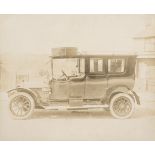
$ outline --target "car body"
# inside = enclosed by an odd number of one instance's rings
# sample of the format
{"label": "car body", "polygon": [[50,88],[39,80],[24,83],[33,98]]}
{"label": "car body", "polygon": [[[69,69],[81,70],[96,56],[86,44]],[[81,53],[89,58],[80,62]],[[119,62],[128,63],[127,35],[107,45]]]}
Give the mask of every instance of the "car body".
{"label": "car body", "polygon": [[[55,48],[51,57],[51,78],[48,82],[48,85],[44,87],[31,87],[27,88],[23,87],[18,87],[9,91],[8,92],[10,99],[10,110],[15,118],[24,119],[29,117],[32,113],[34,109],[40,108],[52,110],[72,110],[95,109],[109,109],[112,115],[117,118],[127,118],[131,116],[134,110],[135,104],[139,104],[139,98],[135,92],[133,91],[135,79],[135,75],[136,55],[134,54],[104,54],[94,54],[90,55],[84,54],[78,54],[76,48]],[[67,65],[66,70],[62,69],[66,65]],[[61,62],[58,66],[57,61]],[[59,76],[61,72],[62,76]],[[57,75],[55,78],[55,74]]]}

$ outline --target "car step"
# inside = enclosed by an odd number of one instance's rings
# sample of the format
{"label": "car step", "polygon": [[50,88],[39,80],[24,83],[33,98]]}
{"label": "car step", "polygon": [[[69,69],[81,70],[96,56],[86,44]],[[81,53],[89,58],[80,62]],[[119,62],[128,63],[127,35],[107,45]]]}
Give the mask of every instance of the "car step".
{"label": "car step", "polygon": [[106,104],[102,105],[90,105],[76,106],[43,106],[44,109],[49,110],[69,110],[84,109],[92,109],[103,108],[107,108],[110,106]]}

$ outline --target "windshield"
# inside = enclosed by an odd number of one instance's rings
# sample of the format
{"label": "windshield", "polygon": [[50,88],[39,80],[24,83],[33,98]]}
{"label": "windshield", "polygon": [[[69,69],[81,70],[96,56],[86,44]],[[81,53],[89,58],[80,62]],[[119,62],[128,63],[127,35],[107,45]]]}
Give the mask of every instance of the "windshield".
{"label": "windshield", "polygon": [[62,76],[62,71],[64,71],[65,72],[67,76],[78,76],[80,74],[85,72],[85,63],[84,59],[78,58],[68,58],[64,59],[53,59],[53,77],[57,79],[58,78]]}

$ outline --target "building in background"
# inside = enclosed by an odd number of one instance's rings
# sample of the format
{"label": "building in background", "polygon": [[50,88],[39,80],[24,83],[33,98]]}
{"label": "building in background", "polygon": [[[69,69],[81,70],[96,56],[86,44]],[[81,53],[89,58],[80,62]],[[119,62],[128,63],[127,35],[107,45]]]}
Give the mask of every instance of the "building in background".
{"label": "building in background", "polygon": [[[50,61],[49,55],[45,54],[39,55],[28,54],[24,55],[23,54],[16,56],[18,55],[12,54],[7,54],[3,55],[0,55],[0,91],[6,91],[10,89],[14,88],[19,85],[22,86],[26,86],[24,85],[30,82],[36,83],[39,85],[41,82],[43,78],[43,73],[50,72]],[[42,74],[39,73],[41,72]]]}
{"label": "building in background", "polygon": [[147,25],[145,31],[141,33],[141,34],[134,38],[135,39],[135,43],[138,48],[138,52],[137,67],[137,84],[138,90],[143,92],[146,91],[151,93],[155,93],[155,23],[151,23],[150,25]]}
{"label": "building in background", "polygon": [[12,87],[12,89],[15,85],[15,83],[14,80],[15,82],[14,70],[12,70],[11,64],[7,63],[6,59],[5,59],[6,57],[2,55],[0,55],[0,91],[6,90]]}

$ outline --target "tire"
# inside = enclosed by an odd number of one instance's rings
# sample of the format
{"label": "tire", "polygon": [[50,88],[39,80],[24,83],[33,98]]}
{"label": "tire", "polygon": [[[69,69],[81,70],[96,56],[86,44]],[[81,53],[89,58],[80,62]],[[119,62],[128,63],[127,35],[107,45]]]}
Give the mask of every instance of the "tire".
{"label": "tire", "polygon": [[28,94],[24,92],[19,92],[15,94],[10,97],[9,109],[13,118],[16,119],[27,119],[31,116],[33,112],[35,107],[35,103],[34,100],[31,95]]}
{"label": "tire", "polygon": [[118,93],[120,94],[117,94],[111,99],[110,104],[110,111],[113,117],[114,116],[116,118],[121,119],[125,119],[131,117],[131,116],[133,113],[135,108],[135,104],[133,99],[130,95],[123,93]]}

